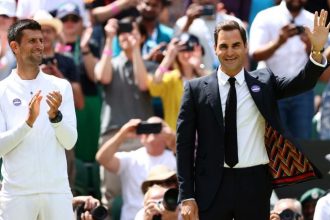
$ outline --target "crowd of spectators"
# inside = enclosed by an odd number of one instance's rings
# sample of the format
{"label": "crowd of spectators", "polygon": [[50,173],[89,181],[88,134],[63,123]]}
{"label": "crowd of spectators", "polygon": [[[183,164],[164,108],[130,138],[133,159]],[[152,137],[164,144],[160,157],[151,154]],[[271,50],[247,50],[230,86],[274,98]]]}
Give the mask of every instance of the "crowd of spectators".
{"label": "crowd of spectators", "polygon": [[[310,52],[310,43],[304,31],[303,26],[313,27],[313,12],[322,8],[329,9],[328,1],[258,0],[239,0],[235,1],[223,0],[88,0],[45,1],[37,0],[32,2],[25,0],[0,0],[0,80],[6,78],[16,66],[16,61],[7,41],[7,29],[18,19],[31,18],[41,23],[44,40],[43,60],[39,67],[44,73],[67,79],[72,87],[77,120],[78,140],[73,150],[66,151],[70,184],[73,194],[77,196],[90,195],[109,207],[109,218],[126,220],[137,219],[150,219],[154,215],[171,216],[164,219],[178,218],[178,207],[172,213],[153,201],[162,199],[169,186],[163,182],[168,176],[173,184],[176,169],[175,158],[175,128],[185,81],[212,73],[220,64],[214,52],[214,30],[217,24],[225,20],[235,20],[248,30],[249,50],[246,54],[250,61],[244,65],[247,70],[264,67],[270,68],[275,74],[280,73],[292,74],[300,71],[308,60]],[[316,89],[299,96],[279,101],[281,117],[292,136],[300,140],[319,139],[326,140],[330,139],[330,68],[321,77]],[[278,219],[283,211],[290,208],[297,219],[303,216],[309,220],[304,211],[304,200],[297,201],[292,198],[278,201],[270,215],[270,219]],[[319,210],[328,209],[330,198],[328,194],[316,206],[316,219],[330,218],[330,214]],[[164,165],[168,168],[157,169],[166,176],[156,180],[141,191],[141,185],[145,186],[144,180],[150,183],[149,172],[158,165]],[[154,125],[160,124],[159,130],[137,132],[144,121]],[[324,54],[330,61],[330,34],[329,36],[329,48],[324,48]],[[78,203],[88,202],[92,198],[77,197]],[[87,212],[85,219],[92,219]],[[115,207],[119,201],[119,208]]]}

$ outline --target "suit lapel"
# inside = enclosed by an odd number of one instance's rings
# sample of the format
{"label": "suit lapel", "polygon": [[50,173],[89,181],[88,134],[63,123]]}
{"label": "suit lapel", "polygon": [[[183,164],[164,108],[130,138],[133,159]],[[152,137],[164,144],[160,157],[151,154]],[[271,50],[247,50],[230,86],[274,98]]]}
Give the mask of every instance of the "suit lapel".
{"label": "suit lapel", "polygon": [[244,71],[245,76],[245,80],[247,84],[248,89],[258,109],[265,119],[267,119],[267,115],[264,108],[263,101],[264,86],[263,85],[258,79],[258,77],[255,78],[252,76],[246,71]]}
{"label": "suit lapel", "polygon": [[206,94],[210,104],[213,110],[215,115],[218,122],[221,127],[223,126],[223,118],[219,90],[217,75],[217,73],[216,71],[209,76],[211,77],[207,77],[204,83]]}

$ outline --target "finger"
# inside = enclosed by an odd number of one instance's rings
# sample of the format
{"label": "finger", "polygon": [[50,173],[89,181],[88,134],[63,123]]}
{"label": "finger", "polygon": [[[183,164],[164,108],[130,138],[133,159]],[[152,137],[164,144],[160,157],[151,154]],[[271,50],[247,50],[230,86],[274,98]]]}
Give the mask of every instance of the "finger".
{"label": "finger", "polygon": [[59,100],[56,99],[52,96],[48,95],[46,96],[47,98],[47,103],[49,103],[53,106],[55,107],[59,107]]}
{"label": "finger", "polygon": [[319,12],[315,11],[314,16],[314,28],[318,26],[318,13]]}

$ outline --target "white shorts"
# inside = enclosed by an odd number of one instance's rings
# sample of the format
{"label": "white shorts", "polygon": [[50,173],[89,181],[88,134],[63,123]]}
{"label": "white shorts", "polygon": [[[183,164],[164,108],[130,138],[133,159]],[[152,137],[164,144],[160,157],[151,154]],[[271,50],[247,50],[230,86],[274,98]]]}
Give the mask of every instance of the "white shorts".
{"label": "white shorts", "polygon": [[72,203],[72,198],[73,198],[71,194],[32,194],[34,195],[11,196],[0,196],[0,220],[18,220],[22,219],[31,220],[73,220],[74,218]]}

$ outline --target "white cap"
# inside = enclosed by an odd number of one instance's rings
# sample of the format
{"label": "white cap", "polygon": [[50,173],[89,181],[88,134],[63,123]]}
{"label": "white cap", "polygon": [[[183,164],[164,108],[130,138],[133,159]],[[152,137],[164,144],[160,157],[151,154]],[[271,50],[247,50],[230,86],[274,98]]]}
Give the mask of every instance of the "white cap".
{"label": "white cap", "polygon": [[[59,19],[55,18],[48,12],[44,10],[40,10],[36,12],[33,18],[36,21],[41,25],[45,25],[53,27],[56,31],[58,35],[62,30],[62,23]],[[3,0],[0,0],[1,1]]]}
{"label": "white cap", "polygon": [[0,15],[6,15],[10,17],[16,17],[16,1],[14,0],[0,0]]}

